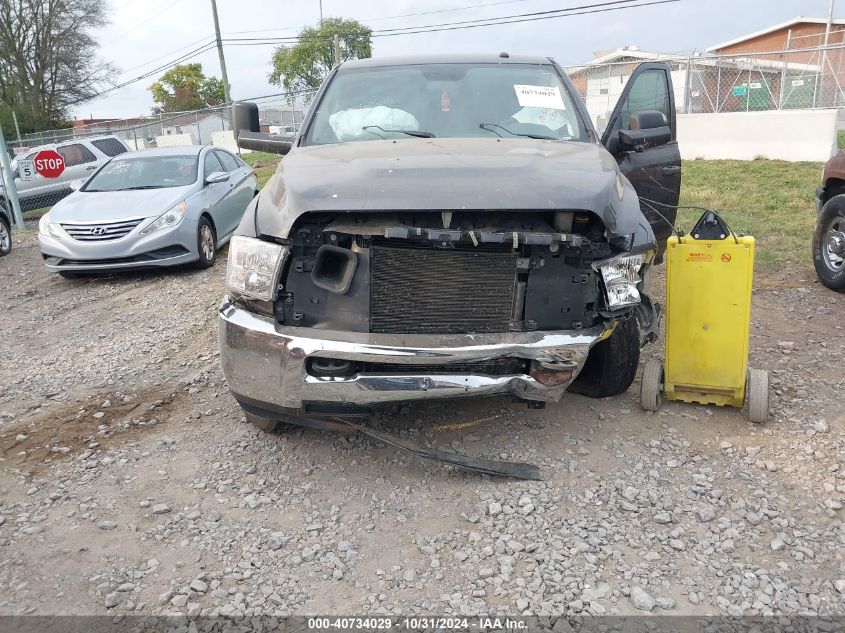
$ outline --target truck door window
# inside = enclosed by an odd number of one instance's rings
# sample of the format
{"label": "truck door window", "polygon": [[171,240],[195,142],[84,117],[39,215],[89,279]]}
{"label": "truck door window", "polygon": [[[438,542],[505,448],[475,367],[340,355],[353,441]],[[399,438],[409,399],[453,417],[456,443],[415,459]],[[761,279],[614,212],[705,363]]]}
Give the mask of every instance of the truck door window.
{"label": "truck door window", "polygon": [[635,80],[625,102],[619,119],[620,125],[618,129],[628,130],[630,113],[642,111],[657,111],[662,113],[668,122],[673,114],[669,110],[670,101],[665,71],[655,69],[642,72]]}

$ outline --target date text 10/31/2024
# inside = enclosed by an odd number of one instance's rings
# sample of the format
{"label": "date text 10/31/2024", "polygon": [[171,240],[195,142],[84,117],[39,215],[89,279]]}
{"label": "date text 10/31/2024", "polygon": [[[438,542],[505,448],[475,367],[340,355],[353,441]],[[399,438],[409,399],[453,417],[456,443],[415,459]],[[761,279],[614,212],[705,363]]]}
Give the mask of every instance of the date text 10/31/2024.
{"label": "date text 10/31/2024", "polygon": [[463,617],[446,617],[418,616],[402,618],[396,620],[386,617],[316,617],[307,619],[307,629],[317,631],[344,630],[389,630],[395,628],[401,630],[413,631],[432,630],[453,630],[460,631],[477,630],[481,631],[492,630],[527,630],[528,624],[525,620],[508,618],[488,617],[469,618]]}

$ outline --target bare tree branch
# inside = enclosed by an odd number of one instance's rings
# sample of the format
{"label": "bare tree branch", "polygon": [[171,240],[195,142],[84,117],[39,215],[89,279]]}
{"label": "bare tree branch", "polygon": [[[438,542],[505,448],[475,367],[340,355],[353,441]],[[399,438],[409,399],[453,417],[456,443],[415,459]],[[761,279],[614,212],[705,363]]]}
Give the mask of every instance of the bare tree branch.
{"label": "bare tree branch", "polygon": [[93,36],[96,30],[108,24],[106,0],[0,0],[0,105],[31,113],[34,118],[49,122],[61,122],[67,118],[69,107],[90,98],[111,84],[108,78],[117,72],[114,67],[99,60],[97,56],[99,45]]}

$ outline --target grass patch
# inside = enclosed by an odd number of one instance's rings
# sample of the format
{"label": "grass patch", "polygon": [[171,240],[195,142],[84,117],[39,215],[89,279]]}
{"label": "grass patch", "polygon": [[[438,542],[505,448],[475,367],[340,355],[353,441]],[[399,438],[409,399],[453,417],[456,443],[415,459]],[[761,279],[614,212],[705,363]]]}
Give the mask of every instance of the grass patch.
{"label": "grass patch", "polygon": [[271,153],[254,151],[249,153],[242,154],[241,158],[249,165],[254,168],[259,184],[259,188],[263,188],[269,178],[274,174],[278,164],[282,157]]}
{"label": "grass patch", "polygon": [[839,150],[845,149],[845,130],[837,130],[837,146]]}
{"label": "grass patch", "polygon": [[[764,266],[795,264],[810,265],[812,232],[815,225],[814,194],[820,180],[822,164],[807,162],[800,163],[759,159],[752,161],[719,160],[715,161],[696,160],[683,162],[683,178],[680,204],[701,206],[717,210],[735,232],[754,236],[756,241],[755,256],[758,263]],[[688,232],[702,212],[693,210],[679,210],[676,226]]]}

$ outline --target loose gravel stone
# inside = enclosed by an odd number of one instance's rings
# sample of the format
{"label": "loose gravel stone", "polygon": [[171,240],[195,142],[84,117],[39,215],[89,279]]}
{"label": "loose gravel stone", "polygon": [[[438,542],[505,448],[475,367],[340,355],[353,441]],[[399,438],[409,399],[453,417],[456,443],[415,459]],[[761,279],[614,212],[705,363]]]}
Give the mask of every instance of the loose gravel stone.
{"label": "loose gravel stone", "polygon": [[655,601],[648,593],[638,586],[631,587],[630,595],[630,599],[633,606],[637,609],[642,611],[651,612],[655,607]]}

